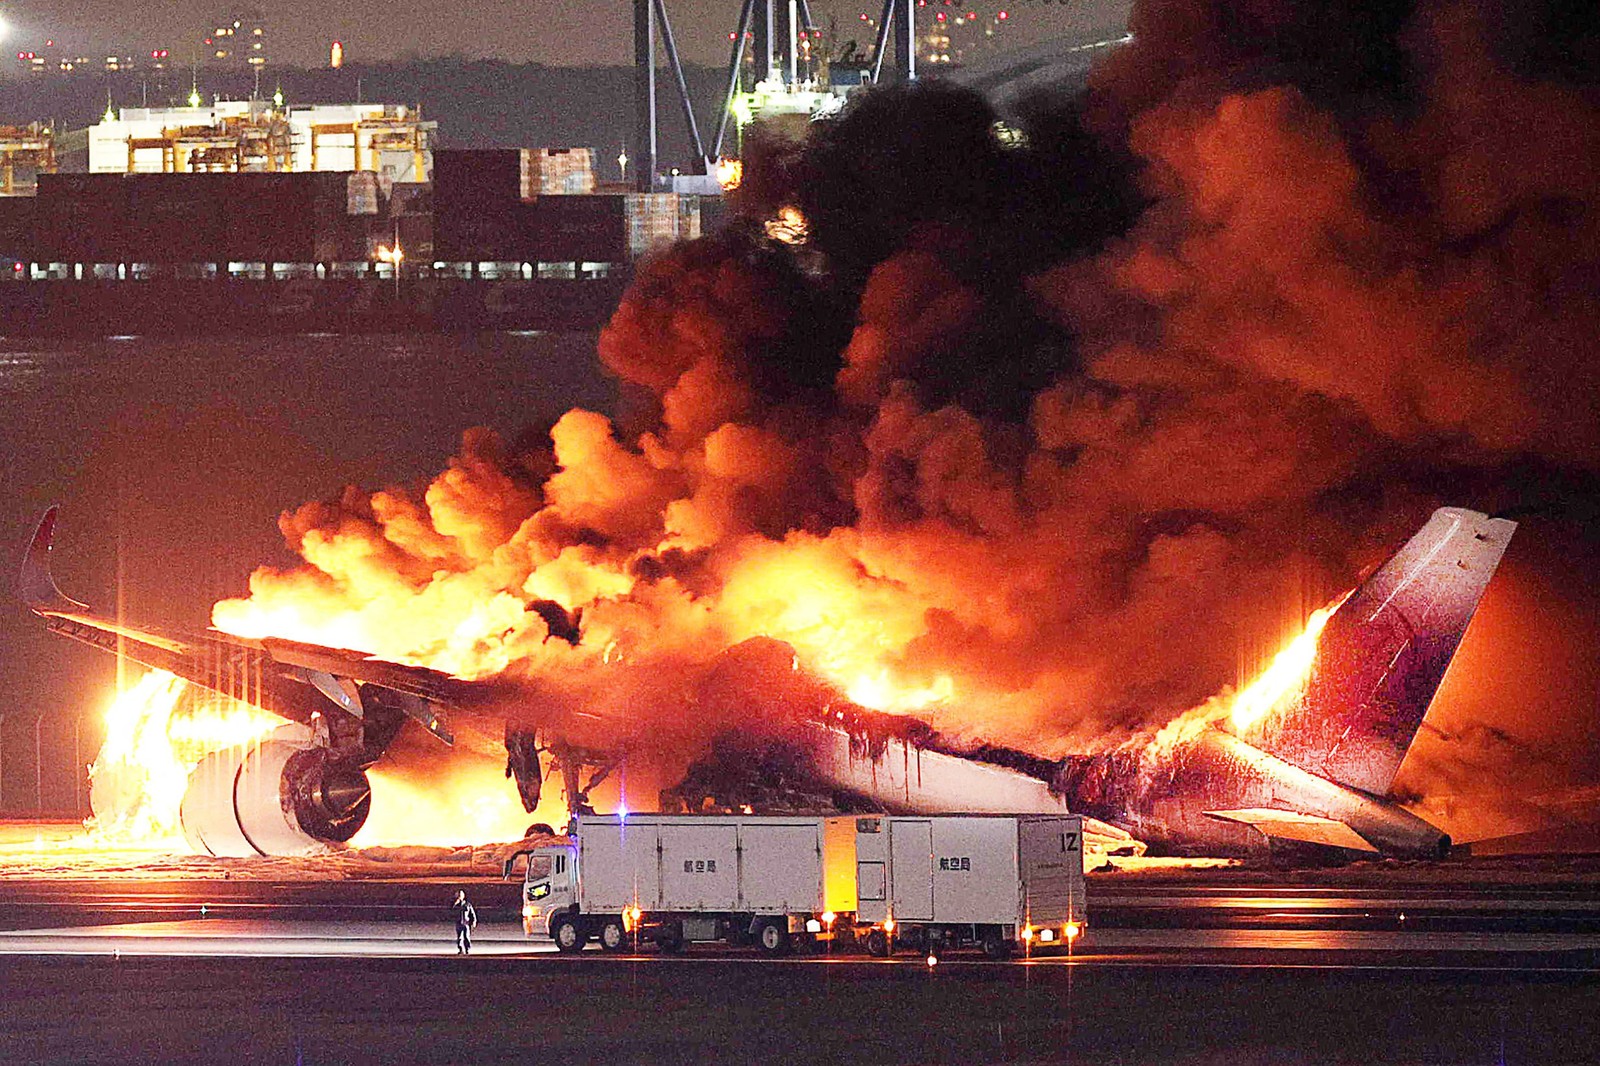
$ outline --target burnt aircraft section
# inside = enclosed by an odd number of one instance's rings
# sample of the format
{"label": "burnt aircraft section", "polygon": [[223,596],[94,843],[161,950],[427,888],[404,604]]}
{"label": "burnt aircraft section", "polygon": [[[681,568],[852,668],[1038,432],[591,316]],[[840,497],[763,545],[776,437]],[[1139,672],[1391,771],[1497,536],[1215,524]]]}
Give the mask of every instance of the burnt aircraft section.
{"label": "burnt aircraft section", "polygon": [[1514,522],[1459,509],[1440,509],[1411,541],[1365,582],[1333,615],[1320,637],[1310,677],[1301,697],[1269,713],[1240,736],[1298,767],[1374,796],[1386,794],[1515,529]]}
{"label": "burnt aircraft section", "polygon": [[1172,850],[1233,854],[1304,845],[1417,857],[1439,856],[1449,848],[1448,836],[1387,798],[1387,793],[1516,526],[1514,522],[1456,508],[1441,508],[1417,534],[1338,607],[1319,637],[1309,676],[1254,723],[1209,722],[1124,746],[1106,754],[1066,760],[1057,787],[1075,809],[1123,826],[1154,845]]}
{"label": "burnt aircraft section", "polygon": [[[811,693],[788,712],[741,717],[745,741],[716,745],[662,801],[681,810],[822,807],[902,812],[1080,813],[1091,817],[1102,850],[1149,845],[1170,852],[1238,855],[1295,847],[1427,858],[1448,851],[1449,837],[1386,795],[1515,527],[1515,522],[1445,507],[1335,611],[1320,635],[1307,676],[1256,721],[1231,723],[1189,712],[1155,735],[1101,754],[1051,761],[1011,748],[955,742],[923,722]],[[496,678],[470,681],[349,651],[276,638],[251,639],[221,632],[187,636],[128,626],[96,615],[58,590],[47,566],[57,512],[52,508],[42,520],[22,566],[20,593],[49,629],[269,711],[287,723],[255,746],[211,753],[192,772],[181,808],[182,827],[195,850],[216,855],[291,854],[349,840],[364,823],[372,801],[366,775],[409,720],[444,744],[452,743],[451,715],[498,718],[505,723],[506,768],[527,811],[535,810],[547,777],[559,773],[571,811],[591,811],[589,792],[630,759],[649,758],[622,721],[584,710],[538,714],[515,682]],[[810,692],[792,648],[758,637],[724,652],[724,667],[737,673],[769,659]],[[544,602],[535,606],[552,636],[577,644],[581,618]]]}
{"label": "burnt aircraft section", "polygon": [[380,759],[408,717],[446,744],[452,738],[441,711],[457,681],[437,672],[371,660],[362,654],[274,639],[252,640],[214,631],[203,635],[176,634],[123,625],[95,615],[88,606],[66,597],[55,585],[48,563],[58,511],[52,507],[43,517],[25,557],[19,580],[19,593],[51,631],[180,677],[194,685],[252,704],[287,721],[261,745],[206,755],[192,774],[180,808],[183,833],[196,852],[221,856],[294,854],[350,839],[365,821],[371,805],[366,770]]}

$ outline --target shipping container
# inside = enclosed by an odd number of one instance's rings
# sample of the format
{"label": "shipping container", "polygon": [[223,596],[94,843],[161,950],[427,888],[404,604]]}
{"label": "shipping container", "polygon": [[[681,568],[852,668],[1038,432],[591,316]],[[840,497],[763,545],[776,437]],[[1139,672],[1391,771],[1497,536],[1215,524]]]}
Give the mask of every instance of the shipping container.
{"label": "shipping container", "polygon": [[588,148],[544,148],[522,150],[522,197],[527,200],[542,195],[592,194],[596,184],[593,166],[593,150]]}
{"label": "shipping container", "polygon": [[330,179],[341,180],[345,175],[300,173],[224,175],[231,192],[227,199],[218,246],[209,258],[219,262],[300,263],[322,261],[317,255],[317,189]]}
{"label": "shipping container", "polygon": [[37,197],[0,197],[0,280],[12,280],[22,273],[11,269],[11,262],[38,262],[38,252],[39,202]]}
{"label": "shipping container", "polygon": [[379,214],[381,205],[380,190],[378,175],[369,171],[359,171],[346,174],[346,213],[351,216],[370,216]]}
{"label": "shipping container", "polygon": [[114,263],[123,261],[129,248],[128,219],[128,188],[120,174],[57,173],[40,175],[38,185],[38,246],[33,259],[96,263]]}
{"label": "shipping container", "polygon": [[531,221],[527,261],[582,261],[621,262],[630,258],[625,196],[601,194],[544,197],[530,205]]}
{"label": "shipping container", "polygon": [[434,198],[436,212],[468,214],[484,210],[499,210],[523,201],[523,157],[520,149],[437,150],[434,155]]}
{"label": "shipping container", "polygon": [[202,261],[210,257],[219,244],[224,217],[237,191],[231,183],[215,181],[229,175],[138,174],[121,176],[128,193],[126,230],[129,244],[124,254],[126,261],[161,264]]}
{"label": "shipping container", "polygon": [[433,213],[431,185],[418,183],[397,183],[392,186],[388,202],[388,213],[392,216],[417,216],[424,215],[431,218]]}

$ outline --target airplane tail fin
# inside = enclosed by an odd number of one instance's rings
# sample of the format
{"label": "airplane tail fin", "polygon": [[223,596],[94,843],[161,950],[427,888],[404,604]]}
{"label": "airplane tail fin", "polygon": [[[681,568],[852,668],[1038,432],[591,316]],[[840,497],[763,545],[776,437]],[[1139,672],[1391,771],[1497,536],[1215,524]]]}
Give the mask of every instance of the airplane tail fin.
{"label": "airplane tail fin", "polygon": [[1299,698],[1277,708],[1243,735],[1250,743],[1306,770],[1373,795],[1386,795],[1517,525],[1513,521],[1459,508],[1440,508],[1406,545],[1368,578],[1335,612],[1321,633],[1311,673]]}

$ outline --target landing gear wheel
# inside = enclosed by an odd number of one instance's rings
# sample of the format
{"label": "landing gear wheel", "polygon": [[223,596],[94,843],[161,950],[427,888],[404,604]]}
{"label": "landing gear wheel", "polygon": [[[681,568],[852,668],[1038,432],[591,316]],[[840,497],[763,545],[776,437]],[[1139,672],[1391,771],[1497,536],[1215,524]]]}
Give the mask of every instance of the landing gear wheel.
{"label": "landing gear wheel", "polygon": [[551,935],[559,952],[570,954],[580,953],[588,942],[588,934],[580,929],[574,919],[568,915],[560,915],[552,922]]}
{"label": "landing gear wheel", "polygon": [[767,921],[762,924],[757,933],[757,943],[763,954],[775,957],[789,954],[793,946],[791,935],[781,922]]}
{"label": "landing gear wheel", "polygon": [[865,938],[865,948],[869,955],[881,958],[888,957],[891,951],[891,945],[888,934],[883,929],[872,929]]}
{"label": "landing gear wheel", "polygon": [[629,935],[620,918],[607,918],[602,924],[599,931],[598,939],[602,950],[608,953],[617,953],[623,951],[628,947]]}
{"label": "landing gear wheel", "polygon": [[985,956],[992,960],[1002,961],[1011,958],[1013,953],[1013,944],[998,934],[992,933],[985,936],[982,941],[982,949]]}

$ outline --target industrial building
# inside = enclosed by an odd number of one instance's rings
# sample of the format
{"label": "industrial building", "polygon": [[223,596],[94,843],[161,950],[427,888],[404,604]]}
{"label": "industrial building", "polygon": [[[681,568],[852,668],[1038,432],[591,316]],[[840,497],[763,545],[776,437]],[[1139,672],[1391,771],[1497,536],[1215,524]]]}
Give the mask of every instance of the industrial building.
{"label": "industrial building", "polygon": [[431,153],[438,124],[423,120],[415,107],[379,103],[284,106],[272,100],[217,101],[208,105],[196,101],[196,106],[110,110],[102,122],[58,137],[54,150],[59,170],[95,173],[270,172],[374,171],[385,185],[431,181]]}

